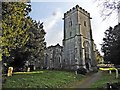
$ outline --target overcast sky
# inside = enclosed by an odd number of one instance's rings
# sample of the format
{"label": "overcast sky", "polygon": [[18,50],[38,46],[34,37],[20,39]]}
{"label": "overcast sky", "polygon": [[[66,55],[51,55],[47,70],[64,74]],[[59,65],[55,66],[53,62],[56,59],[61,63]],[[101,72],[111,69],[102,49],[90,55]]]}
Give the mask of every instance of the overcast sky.
{"label": "overcast sky", "polygon": [[59,1],[59,0],[56,2],[52,0],[49,3],[48,1],[50,0],[44,0],[44,2],[40,0],[34,0],[34,3],[33,1],[31,2],[32,10],[30,14],[31,17],[35,20],[40,21],[44,23],[44,28],[46,32],[45,41],[46,39],[47,45],[47,46],[54,45],[56,45],[58,42],[61,46],[62,45],[63,35],[63,21],[62,19],[65,12],[66,12],[73,7],[75,7],[77,4],[84,9],[89,12],[92,18],[91,20],[91,24],[93,36],[94,41],[97,46],[97,50],[98,48],[100,52],[101,45],[100,47],[100,45],[104,36],[104,31],[110,26],[114,26],[116,25],[118,21],[116,17],[116,13],[113,13],[111,17],[107,18],[104,22],[102,17],[100,17],[100,11],[101,7],[97,7],[98,4],[92,0],[78,0],[80,2],[77,2],[77,0],[72,1],[64,0]]}

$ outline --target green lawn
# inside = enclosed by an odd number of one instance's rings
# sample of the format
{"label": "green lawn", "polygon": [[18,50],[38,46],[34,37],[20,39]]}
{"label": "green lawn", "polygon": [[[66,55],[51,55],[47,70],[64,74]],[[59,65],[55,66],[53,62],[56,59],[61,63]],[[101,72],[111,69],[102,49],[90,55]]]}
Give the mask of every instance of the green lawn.
{"label": "green lawn", "polygon": [[49,71],[45,70],[47,71],[38,71],[30,73],[16,73],[11,77],[7,77],[7,81],[6,81],[4,85],[3,83],[3,88],[58,88],[66,86],[68,84],[79,81],[83,78],[85,77],[85,76],[78,74],[80,75],[76,75],[72,72],[58,71]]}
{"label": "green lawn", "polygon": [[108,72],[105,72],[104,70],[103,75],[98,81],[97,81],[90,86],[90,88],[99,88],[106,87],[107,82],[108,83],[111,83],[120,82],[120,75],[119,73],[119,78],[117,80],[115,77],[115,72],[112,72],[111,76]]}

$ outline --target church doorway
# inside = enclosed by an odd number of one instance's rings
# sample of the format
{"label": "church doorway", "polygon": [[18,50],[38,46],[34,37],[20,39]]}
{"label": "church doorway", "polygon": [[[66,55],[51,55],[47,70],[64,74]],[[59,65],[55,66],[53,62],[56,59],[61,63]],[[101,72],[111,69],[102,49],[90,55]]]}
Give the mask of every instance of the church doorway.
{"label": "church doorway", "polygon": [[86,65],[86,69],[89,70],[89,63],[87,61]]}

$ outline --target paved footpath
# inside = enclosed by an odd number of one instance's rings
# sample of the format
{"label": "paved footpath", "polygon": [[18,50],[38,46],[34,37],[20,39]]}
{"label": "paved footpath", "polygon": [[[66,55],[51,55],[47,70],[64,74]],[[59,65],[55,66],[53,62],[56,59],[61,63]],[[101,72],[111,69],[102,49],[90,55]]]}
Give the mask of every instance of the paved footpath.
{"label": "paved footpath", "polygon": [[86,78],[81,81],[79,81],[81,82],[76,85],[70,88],[89,88],[89,86],[93,83],[94,83],[99,79],[101,78],[102,74],[103,73],[99,71],[99,72],[91,74],[88,74]]}

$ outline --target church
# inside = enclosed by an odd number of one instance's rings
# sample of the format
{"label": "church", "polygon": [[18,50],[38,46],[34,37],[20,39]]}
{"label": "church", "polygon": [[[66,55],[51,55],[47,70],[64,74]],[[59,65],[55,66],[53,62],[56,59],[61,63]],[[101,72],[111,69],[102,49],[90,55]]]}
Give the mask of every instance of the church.
{"label": "church", "polygon": [[50,46],[46,49],[45,54],[44,67],[46,67],[48,69],[59,69],[72,70],[76,70],[80,68],[84,68],[90,71],[94,71],[92,70],[96,69],[96,63],[95,52],[94,41],[92,36],[92,32],[90,18],[91,20],[90,13],[88,13],[88,12],[77,5],[65,13],[64,14],[64,19],[63,17],[64,23],[64,33],[63,42],[63,46],[61,46],[58,44],[55,46]]}

